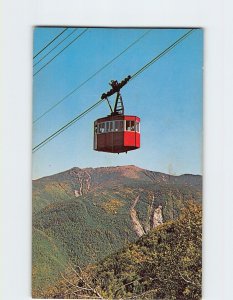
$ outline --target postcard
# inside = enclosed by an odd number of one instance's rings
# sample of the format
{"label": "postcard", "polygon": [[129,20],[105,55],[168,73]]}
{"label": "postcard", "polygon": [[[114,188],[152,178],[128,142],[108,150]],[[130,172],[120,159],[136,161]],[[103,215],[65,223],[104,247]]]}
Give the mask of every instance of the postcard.
{"label": "postcard", "polygon": [[32,239],[32,294],[33,298],[58,299],[200,299],[202,294],[202,212],[203,76],[203,29],[198,28],[52,27],[34,27],[33,68],[33,126]]}

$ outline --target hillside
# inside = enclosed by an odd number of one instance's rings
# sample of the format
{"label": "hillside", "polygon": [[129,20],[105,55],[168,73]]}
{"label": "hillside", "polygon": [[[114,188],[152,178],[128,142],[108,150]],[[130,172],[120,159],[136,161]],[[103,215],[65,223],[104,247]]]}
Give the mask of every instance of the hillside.
{"label": "hillside", "polygon": [[70,268],[69,272],[63,273],[62,279],[51,288],[45,291],[45,296],[53,298],[80,299],[92,298],[103,299],[157,299],[182,300],[201,299],[202,267],[202,258],[201,254],[202,244],[202,212],[200,204],[189,202],[188,206],[182,210],[181,216],[177,219],[158,226],[142,237],[135,242],[128,245],[116,253],[109,256],[99,263],[83,269],[79,268],[74,269]]}
{"label": "hillside", "polygon": [[159,225],[178,218],[182,209],[186,207],[190,199],[200,204],[202,195],[202,176],[188,174],[179,176],[174,176],[142,169],[135,166],[124,166],[122,167],[90,168],[82,169],[76,168],[57,174],[39,179],[33,181],[33,288],[35,296],[39,296],[42,289],[51,286],[59,277],[60,272],[66,269],[68,261],[75,265],[82,267],[98,262],[121,249],[127,244],[135,241]]}

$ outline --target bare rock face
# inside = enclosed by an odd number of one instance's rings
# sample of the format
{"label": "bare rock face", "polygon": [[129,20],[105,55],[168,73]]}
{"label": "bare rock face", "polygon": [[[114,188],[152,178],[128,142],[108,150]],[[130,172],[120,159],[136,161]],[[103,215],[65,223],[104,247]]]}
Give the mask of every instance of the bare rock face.
{"label": "bare rock face", "polygon": [[137,215],[137,213],[135,209],[135,207],[139,199],[139,197],[138,195],[132,204],[130,211],[131,220],[132,220],[133,227],[138,237],[141,237],[144,233],[145,235],[145,232],[142,225],[141,224]]}
{"label": "bare rock face", "polygon": [[90,191],[91,181],[91,177],[89,173],[85,170],[79,169],[71,169],[70,172],[71,177],[72,175],[72,180],[75,190],[74,188],[74,193],[75,197],[78,197],[88,193],[89,189]]}
{"label": "bare rock face", "polygon": [[162,208],[162,206],[160,205],[156,208],[155,208],[152,221],[152,227],[151,229],[155,228],[160,225],[163,224]]}
{"label": "bare rock face", "polygon": [[74,190],[74,193],[76,198],[80,196],[79,190]]}
{"label": "bare rock face", "polygon": [[138,237],[140,237],[152,229],[153,229],[162,224],[163,224],[162,206],[160,205],[157,207],[154,206],[154,195],[151,202],[151,203],[149,207],[149,212],[150,212],[145,223],[146,225],[143,227],[138,217],[137,211],[136,211],[135,207],[138,202],[140,197],[138,195],[131,205],[130,214],[131,219],[134,230]]}

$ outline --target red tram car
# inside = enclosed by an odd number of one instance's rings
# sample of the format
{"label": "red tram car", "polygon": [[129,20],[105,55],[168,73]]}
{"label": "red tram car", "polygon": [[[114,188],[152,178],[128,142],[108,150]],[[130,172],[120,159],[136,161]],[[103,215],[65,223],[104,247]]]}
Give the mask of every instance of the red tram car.
{"label": "red tram car", "polygon": [[[126,152],[140,148],[140,118],[136,116],[128,115],[124,115],[124,107],[122,98],[120,93],[120,89],[129,81],[131,77],[129,76],[119,83],[115,80],[116,81],[112,80],[110,84],[112,88],[109,92],[103,94],[101,98],[106,99],[111,111],[111,115],[98,119],[94,123],[94,150],[98,151],[114,153],[118,153]],[[115,93],[117,93],[115,102],[114,111],[112,108],[108,99],[108,97]]]}
{"label": "red tram car", "polygon": [[99,151],[115,153],[119,153],[134,150],[140,148],[140,118],[136,116],[122,115],[117,115],[115,116],[109,116],[99,119],[94,122],[94,150]]}

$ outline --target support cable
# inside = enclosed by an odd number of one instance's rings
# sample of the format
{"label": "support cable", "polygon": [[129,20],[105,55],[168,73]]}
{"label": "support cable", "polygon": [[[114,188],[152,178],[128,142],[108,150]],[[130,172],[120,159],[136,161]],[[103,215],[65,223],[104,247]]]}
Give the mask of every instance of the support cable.
{"label": "support cable", "polygon": [[109,61],[102,67],[98,70],[92,75],[80,84],[69,93],[53,105],[47,110],[39,116],[33,121],[33,125],[34,124],[43,117],[51,111],[61,103],[77,91],[84,85],[98,74],[107,67],[111,64],[128,50],[138,42],[146,35],[151,31],[151,30],[152,29],[148,30],[142,35],[138,38],[125,49],[112,59]]}
{"label": "support cable", "polygon": [[34,76],[38,74],[38,73],[48,65],[57,57],[65,50],[80,37],[89,29],[87,28],[84,30],[74,39],[66,46],[57,54],[43,66],[37,71],[32,75]]}
{"label": "support cable", "polygon": [[88,113],[105,100],[106,99],[100,99],[94,104],[83,112],[77,116],[69,122],[54,133],[47,138],[32,149],[32,152],[34,152],[41,148],[42,147],[54,138],[65,130]]}
{"label": "support cable", "polygon": [[138,76],[138,75],[159,59],[170,51],[175,47],[183,40],[189,36],[195,29],[192,29],[190,30],[180,38],[177,40],[167,48],[154,58],[144,66],[140,69],[134,74],[131,76],[131,80]]}
{"label": "support cable", "polygon": [[48,52],[39,60],[34,64],[33,63],[33,67],[34,67],[38,64],[44,59],[54,50],[68,38],[75,32],[76,32],[78,28],[74,28],[76,29],[73,29],[71,33],[70,33],[62,40]]}
{"label": "support cable", "polygon": [[33,55],[33,59],[34,59],[41,53],[50,45],[59,37],[67,30],[69,29],[67,28],[65,29],[60,33],[52,40],[45,46],[34,56]]}

